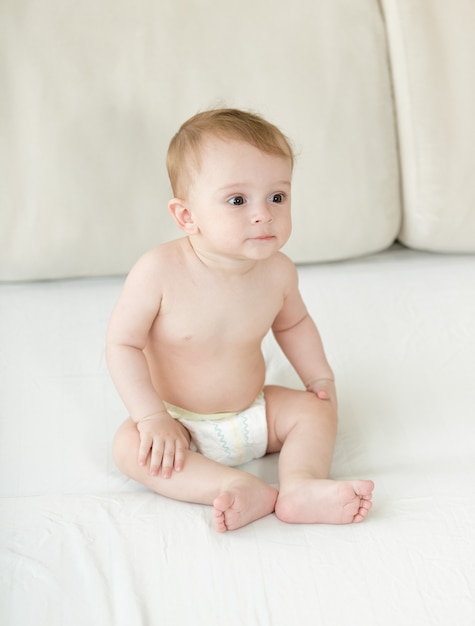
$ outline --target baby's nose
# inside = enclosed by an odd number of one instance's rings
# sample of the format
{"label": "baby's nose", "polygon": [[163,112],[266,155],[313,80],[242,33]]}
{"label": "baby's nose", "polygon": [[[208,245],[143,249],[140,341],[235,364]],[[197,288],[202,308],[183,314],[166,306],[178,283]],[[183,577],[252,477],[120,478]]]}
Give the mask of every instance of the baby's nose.
{"label": "baby's nose", "polygon": [[253,218],[252,219],[253,223],[268,223],[272,221],[272,214],[267,204],[264,203],[257,206],[253,214]]}

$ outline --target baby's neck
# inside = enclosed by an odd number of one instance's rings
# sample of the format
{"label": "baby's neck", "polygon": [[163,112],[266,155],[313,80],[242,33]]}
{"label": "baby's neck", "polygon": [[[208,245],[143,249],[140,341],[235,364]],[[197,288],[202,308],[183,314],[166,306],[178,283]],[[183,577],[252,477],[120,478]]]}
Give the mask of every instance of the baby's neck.
{"label": "baby's neck", "polygon": [[241,276],[248,273],[253,270],[259,261],[252,259],[242,259],[229,257],[211,252],[202,248],[188,236],[189,248],[194,257],[203,265],[210,270],[219,274],[229,276]]}

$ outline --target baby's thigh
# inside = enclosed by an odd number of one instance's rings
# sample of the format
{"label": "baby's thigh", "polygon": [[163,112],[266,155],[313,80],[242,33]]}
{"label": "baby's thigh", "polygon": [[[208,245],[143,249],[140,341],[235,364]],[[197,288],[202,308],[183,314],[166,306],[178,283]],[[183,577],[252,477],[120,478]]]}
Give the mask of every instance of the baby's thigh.
{"label": "baby's thigh", "polygon": [[268,430],[268,453],[281,451],[280,450],[290,430],[295,426],[297,422],[303,419],[314,419],[315,415],[321,410],[321,402],[314,394],[304,390],[298,390],[280,386],[268,385],[264,389],[266,404],[266,414]]}

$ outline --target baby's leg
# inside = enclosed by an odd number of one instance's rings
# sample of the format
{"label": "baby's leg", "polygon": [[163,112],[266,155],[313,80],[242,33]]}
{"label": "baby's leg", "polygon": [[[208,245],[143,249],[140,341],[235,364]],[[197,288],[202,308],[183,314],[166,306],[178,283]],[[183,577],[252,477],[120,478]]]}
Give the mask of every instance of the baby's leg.
{"label": "baby's leg", "polygon": [[129,418],[119,429],[115,437],[113,446],[114,460],[123,473],[161,495],[177,500],[210,505],[214,505],[214,513],[216,529],[221,532],[238,528],[273,512],[278,491],[251,474],[215,462],[198,453],[188,451],[183,470],[179,472],[174,471],[171,478],[165,479],[160,475],[151,475],[149,466],[138,465],[139,434],[133,421]]}
{"label": "baby's leg", "polygon": [[275,509],[276,515],[283,521],[295,523],[323,523],[342,524],[362,521],[368,513],[372,505],[371,501],[374,484],[367,480],[335,481],[328,479],[331,465],[337,429],[337,416],[334,407],[327,401],[318,399],[313,393],[288,389],[281,387],[269,386],[265,390],[267,416],[269,429],[269,444],[268,453],[280,450],[279,465],[280,490]]}

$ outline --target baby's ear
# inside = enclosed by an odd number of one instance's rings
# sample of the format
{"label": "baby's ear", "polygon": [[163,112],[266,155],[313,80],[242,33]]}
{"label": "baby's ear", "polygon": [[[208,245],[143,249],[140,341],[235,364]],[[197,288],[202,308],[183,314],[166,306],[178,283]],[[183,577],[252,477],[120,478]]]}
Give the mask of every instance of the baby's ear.
{"label": "baby's ear", "polygon": [[168,208],[179,228],[189,235],[198,233],[198,228],[194,222],[193,217],[186,205],[185,201],[174,197],[168,204]]}

